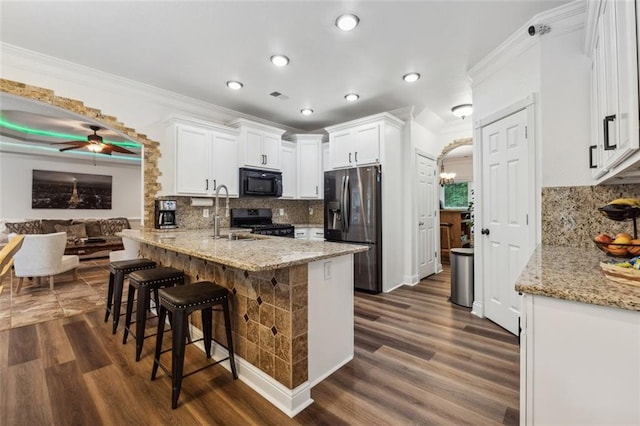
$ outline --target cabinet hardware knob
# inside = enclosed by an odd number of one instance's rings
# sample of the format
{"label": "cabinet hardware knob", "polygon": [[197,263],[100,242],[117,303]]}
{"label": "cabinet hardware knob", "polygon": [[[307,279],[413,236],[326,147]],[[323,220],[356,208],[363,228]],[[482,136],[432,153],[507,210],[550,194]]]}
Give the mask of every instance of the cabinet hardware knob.
{"label": "cabinet hardware knob", "polygon": [[483,235],[488,235],[490,234],[490,230],[486,228],[482,228],[481,233]]}

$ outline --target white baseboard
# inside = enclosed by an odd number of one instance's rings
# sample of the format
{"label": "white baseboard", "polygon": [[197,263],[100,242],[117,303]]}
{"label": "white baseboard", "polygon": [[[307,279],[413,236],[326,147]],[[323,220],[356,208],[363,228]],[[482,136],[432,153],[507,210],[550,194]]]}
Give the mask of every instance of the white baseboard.
{"label": "white baseboard", "polygon": [[475,301],[474,300],[472,307],[471,314],[475,315],[480,318],[484,318],[484,311],[482,303]]}
{"label": "white baseboard", "polygon": [[417,274],[412,274],[414,275],[405,275],[403,281],[404,281],[404,285],[414,286],[418,284],[420,281],[420,280]]}
{"label": "white baseboard", "polygon": [[335,367],[323,374],[315,379],[309,384],[309,388],[313,388],[314,386],[318,384],[345,365],[349,362],[354,359],[353,354],[342,361],[338,363]]}
{"label": "white baseboard", "polygon": [[383,292],[386,293],[392,292],[392,291],[405,285],[404,283],[398,283],[398,284],[391,288],[387,289],[383,289]]}
{"label": "white baseboard", "polygon": [[[239,379],[257,392],[275,406],[290,417],[293,417],[313,403],[310,393],[312,385],[307,381],[294,389],[290,389],[278,382],[272,377],[268,375],[252,364],[235,354],[236,365]],[[228,350],[215,342],[212,342],[212,359],[219,360],[228,357]],[[202,330],[191,326],[190,329],[193,340],[199,339],[203,337]],[[230,362],[225,362],[221,364],[226,370],[230,371]],[[202,341],[195,344],[198,348],[204,352],[204,345]]]}

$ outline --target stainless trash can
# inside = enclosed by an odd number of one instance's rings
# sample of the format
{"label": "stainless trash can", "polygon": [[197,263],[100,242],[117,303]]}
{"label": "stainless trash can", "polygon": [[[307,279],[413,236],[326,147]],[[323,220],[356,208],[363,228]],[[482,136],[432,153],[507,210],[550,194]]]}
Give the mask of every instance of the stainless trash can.
{"label": "stainless trash can", "polygon": [[451,302],[458,305],[470,308],[472,305],[474,297],[474,269],[473,248],[455,248],[450,250],[451,272]]}

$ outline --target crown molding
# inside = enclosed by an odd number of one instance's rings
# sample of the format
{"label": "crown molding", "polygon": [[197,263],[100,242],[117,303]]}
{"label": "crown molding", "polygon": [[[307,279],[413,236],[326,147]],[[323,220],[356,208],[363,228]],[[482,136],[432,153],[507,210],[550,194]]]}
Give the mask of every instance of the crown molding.
{"label": "crown molding", "polygon": [[[132,80],[62,59],[43,54],[6,43],[0,41],[0,52],[3,59],[3,66],[9,65],[25,71],[25,73],[34,72],[34,63],[37,64],[37,73],[64,80],[71,80],[80,85],[94,87],[107,91],[116,92],[124,90],[151,103],[158,104],[170,109],[194,115],[203,120],[220,124],[240,118],[246,119],[273,127],[284,128],[288,131],[295,133],[305,133],[305,131],[246,114],[211,103],[203,101],[137,81]],[[60,94],[60,89],[55,91]]]}
{"label": "crown molding", "polygon": [[[585,14],[587,5],[585,0],[578,0],[534,16],[526,24],[522,26],[495,49],[470,69],[467,74],[472,82],[472,87],[477,85],[503,67],[509,62],[534,46],[540,43],[541,37],[550,38],[582,29],[585,24]],[[540,36],[529,36],[527,29],[531,25],[539,24],[543,23],[551,27],[551,33]]]}

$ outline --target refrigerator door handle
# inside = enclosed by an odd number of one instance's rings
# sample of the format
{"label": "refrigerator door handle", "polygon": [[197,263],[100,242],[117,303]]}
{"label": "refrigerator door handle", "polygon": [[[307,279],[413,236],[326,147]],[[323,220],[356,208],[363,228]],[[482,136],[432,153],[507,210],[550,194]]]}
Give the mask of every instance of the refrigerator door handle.
{"label": "refrigerator door handle", "polygon": [[350,222],[350,194],[349,176],[347,174],[345,181],[345,186],[343,194],[344,200],[344,211],[343,215],[344,219],[344,225],[345,223],[344,230],[345,232],[349,232]]}
{"label": "refrigerator door handle", "polygon": [[342,176],[341,186],[340,193],[340,219],[341,231],[344,232],[345,226],[345,186],[346,176]]}

